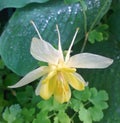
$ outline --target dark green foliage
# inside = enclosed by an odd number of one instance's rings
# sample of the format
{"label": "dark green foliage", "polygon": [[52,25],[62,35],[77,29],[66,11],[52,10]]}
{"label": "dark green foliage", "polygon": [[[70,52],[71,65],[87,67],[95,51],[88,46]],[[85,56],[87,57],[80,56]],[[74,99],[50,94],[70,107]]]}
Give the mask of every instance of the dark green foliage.
{"label": "dark green foliage", "polygon": [[12,105],[9,109],[7,106],[2,115],[4,120],[8,122],[9,123],[18,123],[17,119],[18,120],[19,119],[20,121],[19,117],[20,118],[21,109],[19,105],[17,103],[16,105]]}
{"label": "dark green foliage", "polygon": [[120,27],[117,25],[120,25],[120,9],[119,9],[113,13],[110,17],[109,19],[110,31],[112,36],[115,40],[120,42]]}
{"label": "dark green foliage", "polygon": [[[17,9],[11,18],[9,22],[5,27],[1,27],[2,23],[0,21],[0,33],[4,28],[4,30],[0,38],[0,53],[2,57],[0,61],[0,123],[66,123],[92,123],[96,122],[105,123],[120,123],[120,110],[119,106],[120,102],[120,81],[120,72],[119,68],[120,64],[120,26],[120,0],[113,0],[110,9],[109,7],[111,0],[103,0],[95,2],[95,0],[63,0],[67,2],[65,3],[62,1],[54,1],[52,0],[48,2],[43,0],[44,4],[32,4],[27,5],[28,3],[21,4],[22,1],[12,4],[11,1],[12,6],[16,8],[26,6],[25,8]],[[42,64],[32,58],[29,51],[30,45],[31,40],[33,36],[37,36],[35,31],[31,24],[29,23],[31,19],[34,20],[40,32],[44,39],[48,41],[57,48],[57,34],[55,28],[56,22],[59,26],[62,39],[62,45],[64,49],[67,49],[70,43],[75,31],[76,27],[80,26],[80,31],[77,38],[76,43],[73,50],[73,54],[80,52],[80,47],[82,46],[83,40],[81,40],[85,35],[85,13],[87,18],[86,17],[87,26],[86,30],[89,31],[88,41],[93,44],[88,43],[85,48],[85,52],[89,52],[106,56],[114,59],[114,63],[111,67],[104,70],[78,70],[89,84],[90,88],[86,88],[85,91],[72,91],[72,97],[69,103],[60,104],[52,98],[48,100],[43,100],[38,96],[35,95],[34,91],[38,82],[34,83],[31,85],[17,89],[8,89],[7,86],[15,83],[21,78],[13,73],[4,66],[6,65],[18,74],[23,75]],[[1,10],[5,7],[11,7],[8,1],[4,6],[2,4]],[[100,23],[99,21],[107,11],[108,9],[110,10],[104,17]],[[69,12],[69,7],[71,8],[70,13]],[[89,1],[91,4],[87,5]],[[109,94],[109,102],[108,99],[108,95]],[[5,19],[4,23],[7,21]],[[46,28],[44,29],[44,25]],[[94,25],[99,24],[96,26]]]}
{"label": "dark green foliage", "polygon": [[101,25],[97,26],[94,30],[90,31],[88,37],[88,41],[91,43],[95,43],[95,41],[101,42],[102,41],[108,40],[109,36],[108,29],[108,25],[106,24]]}
{"label": "dark green foliage", "polygon": [[108,105],[106,101],[108,100],[108,94],[104,91],[97,91],[96,88],[90,88],[92,89],[86,88],[85,91],[81,92],[77,91],[74,91],[73,94],[76,99],[73,98],[71,102],[71,108],[73,108],[77,113],[78,111],[79,116],[78,116],[80,120],[84,122],[85,123],[92,123],[94,121],[100,121],[103,117],[103,109],[109,108],[108,107]]}

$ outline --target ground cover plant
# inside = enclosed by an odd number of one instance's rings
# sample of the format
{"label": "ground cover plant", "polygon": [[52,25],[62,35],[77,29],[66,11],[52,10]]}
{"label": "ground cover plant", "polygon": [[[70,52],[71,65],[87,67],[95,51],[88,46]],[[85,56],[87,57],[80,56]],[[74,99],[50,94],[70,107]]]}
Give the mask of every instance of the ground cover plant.
{"label": "ground cover plant", "polygon": [[40,0],[10,1],[1,0],[0,3],[0,123],[98,123],[120,123],[120,96],[119,92],[120,88],[120,74],[119,70],[120,58],[120,47],[119,43],[120,39],[120,1],[118,0],[73,0]]}

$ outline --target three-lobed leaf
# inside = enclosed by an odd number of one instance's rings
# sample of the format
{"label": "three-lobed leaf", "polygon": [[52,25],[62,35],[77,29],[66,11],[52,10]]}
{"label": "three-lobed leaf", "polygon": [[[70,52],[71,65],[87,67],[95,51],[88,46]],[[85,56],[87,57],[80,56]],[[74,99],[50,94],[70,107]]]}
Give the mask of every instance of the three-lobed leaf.
{"label": "three-lobed leaf", "polygon": [[90,89],[91,93],[91,95],[90,99],[89,99],[91,103],[102,110],[103,109],[109,108],[108,107],[108,105],[106,101],[108,100],[108,95],[105,90],[104,92],[103,90],[98,92],[97,91],[95,88],[91,88],[93,89]]}
{"label": "three-lobed leaf", "polygon": [[4,120],[8,122],[8,123],[12,123],[17,119],[18,119],[21,112],[21,107],[17,104],[13,105],[9,108],[7,106],[2,115]]}
{"label": "three-lobed leaf", "polygon": [[31,109],[23,108],[21,113],[23,116],[25,121],[29,123],[34,119],[35,109],[36,108],[29,108]]}
{"label": "three-lobed leaf", "polygon": [[46,115],[48,115],[48,111],[42,111],[38,113],[36,119],[35,117],[32,123],[51,123],[51,122],[48,116]]}
{"label": "three-lobed leaf", "polygon": [[91,107],[88,109],[91,115],[92,120],[95,121],[100,121],[103,117],[104,115],[102,110],[96,107]]}
{"label": "three-lobed leaf", "polygon": [[89,34],[88,39],[90,43],[95,43],[95,41],[99,41],[99,42],[103,40],[103,34],[100,32],[95,31],[97,30],[92,30]]}
{"label": "three-lobed leaf", "polygon": [[86,109],[83,107],[81,107],[79,113],[79,118],[82,122],[83,120],[83,123],[92,123],[92,119],[90,111]]}
{"label": "three-lobed leaf", "polygon": [[43,111],[65,111],[67,107],[67,105],[65,104],[61,104],[58,102],[52,97],[50,99],[46,100],[42,100],[37,104],[39,105],[37,105],[39,109],[41,109]]}
{"label": "three-lobed leaf", "polygon": [[81,91],[78,91],[74,90],[73,93],[74,97],[79,100],[81,101],[85,101],[84,102],[88,100],[90,98],[91,94],[90,90],[88,89],[90,88],[85,88],[85,90],[80,92]]}
{"label": "three-lobed leaf", "polygon": [[110,27],[106,24],[101,24],[99,25],[94,29],[90,31],[88,37],[88,41],[93,44],[94,43],[97,41],[98,42],[99,42],[103,41],[108,40],[109,36],[108,27]]}
{"label": "three-lobed leaf", "polygon": [[102,90],[99,91],[95,88],[89,88],[87,87],[84,91],[80,92],[81,91],[73,91],[73,96],[74,96],[71,100],[71,105],[70,105],[71,107],[74,111],[79,113],[79,119],[85,123],[92,123],[92,121],[100,121],[103,117],[103,109],[109,108],[108,107],[108,105],[106,101],[108,100],[108,93],[107,95],[106,91]]}
{"label": "three-lobed leaf", "polygon": [[70,123],[70,119],[68,115],[63,111],[59,111],[59,112],[56,117],[57,117],[59,122],[57,123]]}
{"label": "three-lobed leaf", "polygon": [[71,101],[70,105],[72,109],[76,112],[78,112],[79,111],[81,106],[83,106],[83,103],[80,101],[76,99],[72,98]]}

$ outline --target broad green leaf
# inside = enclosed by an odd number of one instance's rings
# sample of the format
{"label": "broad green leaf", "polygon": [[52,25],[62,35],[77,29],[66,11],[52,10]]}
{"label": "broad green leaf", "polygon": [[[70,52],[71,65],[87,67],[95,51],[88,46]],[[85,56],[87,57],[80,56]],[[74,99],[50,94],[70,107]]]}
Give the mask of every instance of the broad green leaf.
{"label": "broad green leaf", "polygon": [[120,25],[120,8],[110,16],[109,21],[110,29],[111,35],[117,40],[115,41],[119,41],[120,43],[120,27],[117,25]]}
{"label": "broad green leaf", "polygon": [[[34,4],[32,4],[24,8],[19,9],[14,13],[1,37],[0,42],[0,53],[4,61],[8,68],[20,75],[24,75],[30,71],[38,67],[38,61],[37,61],[31,56],[30,51],[30,46],[32,38],[37,35],[33,27],[30,23],[32,19],[36,24],[44,40],[48,41],[49,42],[56,47],[57,45],[58,40],[57,33],[55,27],[56,24],[58,24],[61,35],[61,37],[63,49],[68,49],[68,47],[72,39],[74,34],[77,27],[81,27],[77,38],[76,41],[80,40],[84,35],[84,21],[83,12],[79,3],[71,4],[66,4],[61,0],[56,1],[58,2],[53,1],[38,5]],[[87,27],[89,28],[94,26],[101,19],[108,9],[111,2],[111,0],[96,0],[98,1],[90,0],[85,0],[87,7],[86,15],[87,17]]]}
{"label": "broad green leaf", "polygon": [[67,3],[73,3],[78,2],[83,6],[81,7],[85,10],[87,10],[87,8],[86,1],[84,0],[64,0],[66,4]]}
{"label": "broad green leaf", "polygon": [[0,59],[0,69],[4,69],[4,61],[3,63],[2,59]]}
{"label": "broad green leaf", "polygon": [[113,0],[112,2],[112,6],[111,7],[114,11],[118,11],[120,8],[120,0]]}
{"label": "broad green leaf", "polygon": [[26,6],[27,4],[34,3],[44,3],[50,0],[19,0],[21,1],[15,0],[0,0],[0,10],[4,9],[5,8],[12,8],[10,7],[15,8],[20,8]]}
{"label": "broad green leaf", "polygon": [[71,3],[80,2],[80,0],[64,0],[66,4],[67,3]]}

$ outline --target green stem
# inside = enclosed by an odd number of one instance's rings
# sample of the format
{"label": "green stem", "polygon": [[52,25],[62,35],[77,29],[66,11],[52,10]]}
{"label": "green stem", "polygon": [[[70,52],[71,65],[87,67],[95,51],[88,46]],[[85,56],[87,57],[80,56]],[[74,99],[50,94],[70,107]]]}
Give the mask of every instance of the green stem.
{"label": "green stem", "polygon": [[54,113],[48,116],[49,119],[54,116],[56,115],[55,111]]}
{"label": "green stem", "polygon": [[[108,1],[109,0],[106,0],[103,6],[97,15],[97,16],[90,27],[89,31],[87,33],[87,17],[84,9],[83,8],[84,21],[84,27],[85,33],[85,37],[81,51],[82,52],[83,52],[86,46],[88,39],[88,35],[89,33],[93,28],[97,22],[100,16],[106,5]],[[81,4],[81,1],[80,2]]]}
{"label": "green stem", "polygon": [[109,0],[106,0],[103,6],[97,15],[97,16],[91,26],[89,30],[89,33],[91,31],[97,22],[102,12],[105,8],[108,1]]}
{"label": "green stem", "polygon": [[87,43],[88,37],[88,31],[85,35],[85,37],[82,48],[81,49],[81,54],[83,52]]}
{"label": "green stem", "polygon": [[80,3],[83,10],[84,23],[84,29],[86,35],[87,29],[87,20],[86,11],[83,6],[82,3],[82,1],[80,0]]}
{"label": "green stem", "polygon": [[77,114],[77,112],[75,112],[71,118],[71,122],[74,123],[73,120],[74,118]]}
{"label": "green stem", "polygon": [[86,106],[91,103],[89,101],[85,103],[84,106]]}

